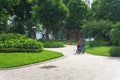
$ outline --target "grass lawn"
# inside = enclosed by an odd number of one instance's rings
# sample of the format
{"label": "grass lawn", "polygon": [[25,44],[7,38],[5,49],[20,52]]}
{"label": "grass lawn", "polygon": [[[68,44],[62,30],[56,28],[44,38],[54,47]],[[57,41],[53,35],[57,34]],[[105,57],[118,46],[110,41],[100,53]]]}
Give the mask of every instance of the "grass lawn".
{"label": "grass lawn", "polygon": [[110,56],[109,51],[111,48],[111,47],[104,46],[102,47],[91,47],[93,48],[87,47],[86,52],[97,55],[106,56]]}
{"label": "grass lawn", "polygon": [[8,68],[21,66],[35,63],[40,62],[46,61],[49,60],[63,56],[64,55],[58,52],[50,51],[46,50],[44,51],[43,51],[39,53],[0,53],[0,68]]}

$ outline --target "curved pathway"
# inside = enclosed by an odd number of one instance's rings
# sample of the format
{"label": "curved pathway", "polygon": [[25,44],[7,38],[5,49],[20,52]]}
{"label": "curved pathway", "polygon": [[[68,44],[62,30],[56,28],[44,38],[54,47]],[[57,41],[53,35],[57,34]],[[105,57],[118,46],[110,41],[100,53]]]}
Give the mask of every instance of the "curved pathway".
{"label": "curved pathway", "polygon": [[47,62],[41,63],[39,63],[22,67],[16,68],[17,69],[0,70],[0,80],[120,80],[120,58],[108,57],[99,56],[88,54],[80,55],[74,54],[76,49],[76,46],[70,45],[63,48],[59,48],[47,49],[50,50],[61,52],[66,56],[63,58]]}

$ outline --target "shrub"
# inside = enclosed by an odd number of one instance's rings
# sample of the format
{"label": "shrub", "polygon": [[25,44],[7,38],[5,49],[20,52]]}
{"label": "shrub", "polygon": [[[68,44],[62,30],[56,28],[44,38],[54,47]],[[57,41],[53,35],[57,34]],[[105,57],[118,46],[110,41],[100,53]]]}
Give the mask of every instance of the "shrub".
{"label": "shrub", "polygon": [[64,47],[64,44],[62,42],[52,41],[45,41],[47,42],[43,42],[43,46],[46,48],[53,48]]}
{"label": "shrub", "polygon": [[111,38],[114,42],[118,42],[119,44],[116,45],[120,45],[120,22],[119,22],[117,23],[113,26],[113,27],[111,31]]}
{"label": "shrub", "polygon": [[0,37],[0,51],[3,52],[3,51],[7,52],[11,51],[10,52],[14,51],[12,52],[18,52],[16,51],[21,52],[23,51],[24,52],[36,51],[34,50],[38,51],[42,51],[43,49],[42,44],[36,40],[35,40],[28,38],[27,37],[20,34],[13,34],[9,33],[11,34],[1,34]]}
{"label": "shrub", "polygon": [[17,52],[40,52],[44,50],[42,49],[25,49],[13,48],[0,48],[0,52],[6,53]]}
{"label": "shrub", "polygon": [[29,38],[24,35],[18,34],[8,33],[10,34],[6,34],[2,33],[4,34],[0,34],[0,41],[2,41],[14,39],[26,39]]}
{"label": "shrub", "polygon": [[120,57],[120,47],[112,47],[114,48],[111,48],[110,52],[109,50],[110,56],[119,57]]}
{"label": "shrub", "polygon": [[108,46],[109,44],[109,42],[105,41],[97,40],[95,41],[90,41],[89,43],[90,47],[103,46]]}

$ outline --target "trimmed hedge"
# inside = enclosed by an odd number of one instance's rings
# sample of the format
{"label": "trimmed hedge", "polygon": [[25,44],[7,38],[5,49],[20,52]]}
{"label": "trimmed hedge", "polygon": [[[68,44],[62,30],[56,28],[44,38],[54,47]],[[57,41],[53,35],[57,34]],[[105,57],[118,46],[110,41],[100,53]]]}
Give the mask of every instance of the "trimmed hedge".
{"label": "trimmed hedge", "polygon": [[110,52],[109,50],[110,56],[116,57],[120,57],[120,47],[114,47],[112,48],[111,48]]}
{"label": "trimmed hedge", "polygon": [[17,52],[40,52],[44,49],[25,49],[13,48],[0,48],[0,52],[6,53]]}
{"label": "trimmed hedge", "polygon": [[0,34],[0,41],[2,41],[14,39],[27,39],[29,38],[24,35],[18,34],[8,33],[10,34],[6,34],[2,33],[4,34]]}
{"label": "trimmed hedge", "polygon": [[15,34],[9,33],[11,34],[0,34],[0,52],[34,52],[35,51],[36,52],[44,50],[43,49],[41,42],[37,41],[38,40],[34,40],[32,39],[27,37],[20,34]]}
{"label": "trimmed hedge", "polygon": [[43,47],[48,48],[55,48],[64,47],[64,44],[62,42],[52,41],[47,41],[45,42],[45,41],[41,43],[43,43]]}
{"label": "trimmed hedge", "polygon": [[89,46],[91,47],[104,46],[108,46],[109,44],[110,43],[106,41],[96,40],[95,41],[91,41],[89,42]]}
{"label": "trimmed hedge", "polygon": [[14,39],[8,40],[0,41],[0,48],[13,48],[26,49],[37,49],[42,48],[42,44],[39,42],[35,40],[31,39],[27,38],[29,39]]}

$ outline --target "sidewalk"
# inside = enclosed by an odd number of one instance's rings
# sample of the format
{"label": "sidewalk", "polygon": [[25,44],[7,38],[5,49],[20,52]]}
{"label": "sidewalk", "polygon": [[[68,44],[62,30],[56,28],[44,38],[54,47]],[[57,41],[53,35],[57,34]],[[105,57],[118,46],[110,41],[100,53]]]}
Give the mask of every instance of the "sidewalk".
{"label": "sidewalk", "polygon": [[48,49],[46,50],[51,50],[61,52],[67,57],[60,59],[56,60],[45,63],[40,63],[32,66],[19,68],[10,70],[0,70],[0,80],[120,80],[120,60],[119,58],[107,57],[93,55],[89,54],[79,55],[74,54],[76,49],[76,46],[71,45],[67,46],[69,45],[65,46],[67,47],[61,48]]}

